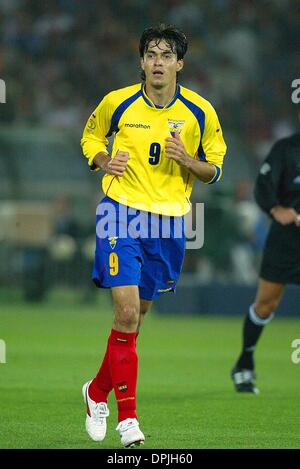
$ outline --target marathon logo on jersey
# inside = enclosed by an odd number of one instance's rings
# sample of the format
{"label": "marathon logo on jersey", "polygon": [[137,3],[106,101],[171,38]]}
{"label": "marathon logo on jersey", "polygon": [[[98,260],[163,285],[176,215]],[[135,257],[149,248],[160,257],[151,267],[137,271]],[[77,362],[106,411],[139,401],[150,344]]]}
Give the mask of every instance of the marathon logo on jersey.
{"label": "marathon logo on jersey", "polygon": [[144,129],[148,130],[152,127],[150,125],[141,123],[124,123],[125,127],[140,129]]}
{"label": "marathon logo on jersey", "polygon": [[172,120],[168,119],[168,124],[169,130],[173,138],[175,133],[179,133],[180,134],[182,130],[183,124],[184,126],[185,121],[179,120]]}
{"label": "marathon logo on jersey", "polygon": [[108,239],[111,249],[114,249],[116,245],[118,237],[109,237]]}
{"label": "marathon logo on jersey", "polygon": [[119,391],[122,392],[126,392],[128,389],[127,383],[124,382],[117,385]]}

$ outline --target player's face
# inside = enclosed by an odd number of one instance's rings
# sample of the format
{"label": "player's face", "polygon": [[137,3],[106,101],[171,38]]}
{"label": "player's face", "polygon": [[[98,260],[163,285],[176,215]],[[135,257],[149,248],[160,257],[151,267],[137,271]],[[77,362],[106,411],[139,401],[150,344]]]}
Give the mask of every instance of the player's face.
{"label": "player's face", "polygon": [[141,66],[145,73],[146,78],[146,82],[155,88],[162,88],[174,81],[176,82],[176,74],[183,68],[183,60],[178,60],[176,55],[165,41],[161,40],[158,44],[156,41],[151,41],[147,50],[144,54],[144,56],[141,60]]}

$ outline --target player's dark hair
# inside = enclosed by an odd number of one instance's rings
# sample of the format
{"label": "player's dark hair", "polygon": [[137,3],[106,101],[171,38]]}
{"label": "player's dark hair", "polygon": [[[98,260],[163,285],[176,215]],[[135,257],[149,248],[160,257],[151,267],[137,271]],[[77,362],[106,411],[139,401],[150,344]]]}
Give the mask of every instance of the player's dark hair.
{"label": "player's dark hair", "polygon": [[[144,30],[141,36],[139,45],[139,49],[140,57],[144,57],[145,52],[147,52],[150,42],[155,41],[157,45],[161,40],[165,40],[170,47],[173,53],[177,54],[177,60],[182,60],[186,54],[188,46],[188,42],[186,37],[184,33],[172,25],[166,25],[162,23],[157,26],[148,28]],[[145,74],[142,69],[141,76],[142,80],[145,81]]]}

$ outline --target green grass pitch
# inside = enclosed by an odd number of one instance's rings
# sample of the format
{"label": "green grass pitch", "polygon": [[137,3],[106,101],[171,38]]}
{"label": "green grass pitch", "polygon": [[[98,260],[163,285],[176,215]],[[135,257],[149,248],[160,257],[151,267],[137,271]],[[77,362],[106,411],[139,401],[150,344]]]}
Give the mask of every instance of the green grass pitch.
{"label": "green grass pitch", "polygon": [[[265,330],[256,353],[259,396],[236,394],[228,374],[240,348],[242,318],[175,316],[162,317],[152,311],[146,319],[138,339],[139,369],[137,402],[140,425],[146,437],[145,448],[155,449],[182,448],[300,448],[300,364],[292,364],[291,357],[293,339],[300,338],[300,323],[298,319],[276,318]],[[115,397],[111,394],[109,404],[111,414],[108,420],[107,438],[101,444],[91,441],[84,429],[85,411],[81,393],[82,384],[95,375],[106,346],[106,339],[111,326],[111,315],[108,297],[101,292],[95,305],[84,305],[75,300],[61,301],[53,298],[43,305],[3,302],[0,313],[0,338],[6,342],[6,363],[0,364],[0,448],[120,448],[119,436],[115,430],[117,424]]]}

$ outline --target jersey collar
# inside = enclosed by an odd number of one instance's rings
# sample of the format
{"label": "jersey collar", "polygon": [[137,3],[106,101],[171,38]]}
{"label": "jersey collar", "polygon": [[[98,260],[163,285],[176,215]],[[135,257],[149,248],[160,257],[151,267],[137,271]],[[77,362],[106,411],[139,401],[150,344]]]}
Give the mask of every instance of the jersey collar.
{"label": "jersey collar", "polygon": [[142,96],[147,105],[148,105],[151,107],[158,109],[166,109],[172,106],[178,97],[180,93],[180,86],[181,85],[177,84],[176,91],[171,101],[165,106],[163,106],[155,105],[147,95],[145,91],[145,84],[142,84],[141,88],[142,94]]}

